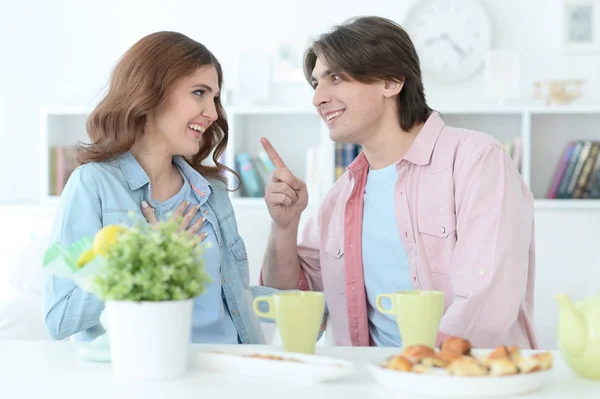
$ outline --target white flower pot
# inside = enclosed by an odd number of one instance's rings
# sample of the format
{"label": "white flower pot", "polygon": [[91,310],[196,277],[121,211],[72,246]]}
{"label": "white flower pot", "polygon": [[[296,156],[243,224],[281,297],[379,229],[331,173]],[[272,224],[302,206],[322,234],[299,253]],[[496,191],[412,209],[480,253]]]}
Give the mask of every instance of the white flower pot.
{"label": "white flower pot", "polygon": [[193,299],[182,301],[143,302],[117,301],[107,301],[106,307],[112,366],[115,377],[132,379],[173,379],[183,374],[187,368],[193,307]]}

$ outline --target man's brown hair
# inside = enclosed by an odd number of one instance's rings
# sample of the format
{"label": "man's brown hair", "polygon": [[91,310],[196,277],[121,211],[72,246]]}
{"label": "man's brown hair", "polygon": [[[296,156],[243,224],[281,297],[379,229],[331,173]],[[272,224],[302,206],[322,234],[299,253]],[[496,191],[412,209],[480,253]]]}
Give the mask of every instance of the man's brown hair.
{"label": "man's brown hair", "polygon": [[406,31],[398,24],[388,19],[374,16],[365,16],[353,18],[339,25],[333,27],[329,33],[322,34],[305,53],[303,69],[306,79],[311,82],[311,76],[318,56],[333,71],[342,77],[346,77],[364,83],[373,83],[379,81],[404,81],[403,88],[397,98],[398,114],[400,125],[406,132],[419,122],[425,122],[432,111],[426,102],[420,67],[419,59],[414,45]]}

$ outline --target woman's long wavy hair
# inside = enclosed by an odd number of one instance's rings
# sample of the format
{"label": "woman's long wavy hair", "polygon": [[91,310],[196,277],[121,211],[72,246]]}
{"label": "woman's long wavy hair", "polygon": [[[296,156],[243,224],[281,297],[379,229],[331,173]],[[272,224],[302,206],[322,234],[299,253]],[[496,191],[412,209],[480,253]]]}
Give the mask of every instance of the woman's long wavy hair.
{"label": "woman's long wavy hair", "polygon": [[[87,121],[87,131],[91,144],[79,144],[77,160],[79,164],[106,160],[116,155],[129,151],[133,145],[143,134],[147,114],[157,108],[179,81],[192,75],[198,69],[205,66],[212,66],[217,70],[219,89],[223,84],[222,68],[215,56],[203,45],[180,33],[164,31],[151,34],[138,41],[124,54],[112,72],[106,95],[92,112]],[[228,124],[225,112],[218,96],[215,101],[218,118],[203,134],[199,151],[186,161],[205,177],[225,181],[224,171],[228,171],[239,177],[237,173],[218,161],[225,149],[228,141]],[[210,157],[214,165],[202,163]]]}

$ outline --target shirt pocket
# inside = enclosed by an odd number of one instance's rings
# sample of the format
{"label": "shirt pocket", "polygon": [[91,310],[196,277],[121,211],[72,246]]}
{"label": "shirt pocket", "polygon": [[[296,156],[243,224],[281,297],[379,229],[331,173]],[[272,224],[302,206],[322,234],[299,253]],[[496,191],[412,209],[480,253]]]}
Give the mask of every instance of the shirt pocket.
{"label": "shirt pocket", "polygon": [[449,265],[453,255],[457,239],[456,234],[456,214],[452,211],[448,210],[441,213],[423,218],[418,220],[418,230],[422,241],[422,245],[429,263],[429,267],[432,272],[447,274],[449,271]]}
{"label": "shirt pocket", "polygon": [[321,275],[323,283],[323,287],[325,294],[332,293],[338,295],[342,295],[346,293],[345,274],[344,247],[343,239],[342,241],[336,237],[336,238],[327,242],[324,248],[325,255],[322,260]]}
{"label": "shirt pocket", "polygon": [[247,254],[244,242],[241,236],[236,236],[228,245],[229,249],[232,254],[235,261],[238,274],[242,281],[244,288],[249,288],[249,267],[247,258]]}
{"label": "shirt pocket", "polygon": [[338,260],[344,257],[344,248],[343,241],[337,240],[330,240],[330,241],[326,243],[325,250],[326,253],[331,257]]}

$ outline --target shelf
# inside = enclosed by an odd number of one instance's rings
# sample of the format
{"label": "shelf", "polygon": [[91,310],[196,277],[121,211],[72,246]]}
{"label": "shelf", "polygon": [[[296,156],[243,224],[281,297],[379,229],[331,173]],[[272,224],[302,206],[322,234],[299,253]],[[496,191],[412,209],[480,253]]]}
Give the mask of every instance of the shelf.
{"label": "shelf", "polygon": [[555,105],[534,104],[524,105],[484,105],[474,104],[470,106],[461,105],[457,106],[432,106],[433,109],[447,115],[451,115],[455,114],[462,115],[471,115],[494,114],[501,115],[526,113],[547,115],[560,114],[570,115],[577,114],[600,114],[600,106],[592,104],[577,104]]}
{"label": "shelf", "polygon": [[[499,104],[484,102],[477,104],[432,104],[433,108],[441,112],[448,125],[486,132],[502,142],[512,142],[518,137],[522,141],[522,176],[536,197],[536,209],[600,209],[600,200],[552,200],[544,199],[568,141],[579,139],[595,140],[599,137],[596,128],[600,122],[600,105],[580,103],[557,106],[548,106],[539,102]],[[273,105],[265,106],[245,106],[225,105],[230,125],[230,138],[225,154],[225,163],[231,167],[235,164],[235,155],[243,151],[255,156],[261,150],[260,137],[266,136],[279,152],[292,172],[306,181],[311,175],[315,201],[322,197],[333,184],[335,157],[334,143],[330,140],[328,130],[314,108],[309,104],[298,106]],[[50,148],[54,146],[66,146],[85,138],[87,116],[92,110],[89,106],[57,106],[42,108],[40,161],[41,159],[41,202],[54,205],[58,199],[45,195],[53,191],[49,190],[51,173],[49,166]],[[252,209],[265,209],[263,198],[241,198],[237,192],[230,195],[236,206]],[[318,160],[319,174],[316,178],[307,168],[308,158]]]}
{"label": "shelf", "polygon": [[600,199],[536,199],[534,202],[536,211],[538,209],[557,209],[561,210],[565,209],[584,210],[596,209],[600,210]]}
{"label": "shelf", "polygon": [[527,110],[532,114],[553,115],[559,114],[563,115],[584,114],[600,114],[600,107],[593,105],[565,105],[561,106],[546,106],[532,107]]}

